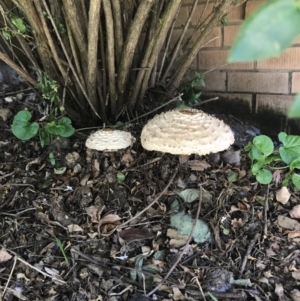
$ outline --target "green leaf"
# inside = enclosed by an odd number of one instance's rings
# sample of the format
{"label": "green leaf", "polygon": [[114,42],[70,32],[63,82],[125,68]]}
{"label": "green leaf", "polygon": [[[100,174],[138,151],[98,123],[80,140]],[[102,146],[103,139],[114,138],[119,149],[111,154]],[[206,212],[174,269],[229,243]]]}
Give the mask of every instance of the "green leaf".
{"label": "green leaf", "polygon": [[122,183],[123,183],[125,179],[125,175],[121,172],[118,172],[117,175],[117,180]]}
{"label": "green leaf", "polygon": [[293,0],[269,0],[258,8],[242,25],[235,41],[234,42],[230,52],[228,62],[251,61],[266,58],[272,56],[277,56],[283,52],[288,47],[292,44],[294,40],[300,32],[300,13],[297,1]]}
{"label": "green leaf", "polygon": [[49,155],[49,159],[52,166],[55,166],[56,160],[55,162],[55,158],[53,152],[50,152]]}
{"label": "green leaf", "polygon": [[239,175],[238,173],[231,170],[228,174],[227,176],[227,180],[232,183],[233,182],[237,181],[239,176]]}
{"label": "green leaf", "polygon": [[299,169],[300,169],[300,157],[296,159],[291,162],[290,166],[290,170]]}
{"label": "green leaf", "polygon": [[264,160],[261,160],[252,165],[251,171],[253,175],[257,175],[258,173],[261,169],[265,162]]}
{"label": "green leaf", "polygon": [[300,136],[292,135],[286,135],[288,134],[282,132],[278,135],[279,139],[283,144],[283,146],[279,148],[279,152],[282,159],[285,163],[289,165],[290,164],[296,159],[300,157]]}
{"label": "green leaf", "polygon": [[274,149],[274,145],[273,142],[268,136],[264,135],[258,135],[260,136],[256,136],[253,140],[253,143],[262,154],[266,157],[273,153]]}
{"label": "green leaf", "polygon": [[11,22],[15,25],[19,33],[24,34],[26,33],[27,28],[22,19],[17,17],[13,17],[12,19],[11,17]]}
{"label": "green leaf", "polygon": [[75,130],[72,126],[71,124],[71,120],[70,119],[66,117],[61,117],[63,118],[59,119],[57,123],[54,121],[50,122],[45,125],[45,130],[49,133],[53,135],[64,137],[68,137],[74,134]]}
{"label": "green leaf", "polygon": [[297,94],[295,99],[291,107],[288,112],[287,116],[292,119],[293,118],[300,118],[300,94]]}
{"label": "green leaf", "polygon": [[265,159],[265,157],[258,148],[254,145],[253,145],[252,149],[249,153],[249,157],[253,160],[255,159],[259,161],[261,161]]}
{"label": "green leaf", "polygon": [[75,130],[72,125],[72,121],[68,118],[67,117],[63,117],[59,119],[58,122],[59,125],[64,127],[64,131],[61,134],[62,137],[69,137],[73,135],[75,131]]}
{"label": "green leaf", "polygon": [[262,170],[259,170],[256,176],[256,180],[261,184],[267,184],[271,183],[272,179],[272,174],[269,170],[265,169],[260,169]]}
{"label": "green leaf", "polygon": [[247,152],[251,151],[251,150],[253,146],[252,142],[248,142],[248,143],[245,147],[244,145],[244,150]]}
{"label": "green leaf", "polygon": [[177,194],[183,199],[185,203],[190,203],[194,201],[199,198],[199,189],[186,189],[182,191]]}
{"label": "green leaf", "polygon": [[22,140],[28,140],[35,136],[37,133],[39,129],[39,124],[35,122],[31,123],[29,122],[32,116],[30,112],[26,110],[23,110],[18,112],[15,116],[13,120],[12,129],[13,134],[19,139]]}
{"label": "green leaf", "polygon": [[292,175],[292,182],[299,190],[300,188],[300,175],[295,173]]}

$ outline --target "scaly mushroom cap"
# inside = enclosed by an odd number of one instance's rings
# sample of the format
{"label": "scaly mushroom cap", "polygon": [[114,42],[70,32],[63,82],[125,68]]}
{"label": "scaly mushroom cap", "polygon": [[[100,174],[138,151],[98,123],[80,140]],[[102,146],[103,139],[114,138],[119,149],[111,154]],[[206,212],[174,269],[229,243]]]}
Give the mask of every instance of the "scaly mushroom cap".
{"label": "scaly mushroom cap", "polygon": [[234,137],[230,127],[220,120],[207,114],[200,110],[188,108],[176,109],[157,115],[144,126],[141,135],[141,144],[146,150],[159,151],[179,155],[188,155],[193,154],[204,155],[225,150],[234,142]]}
{"label": "scaly mushroom cap", "polygon": [[115,151],[129,147],[135,140],[135,138],[128,132],[119,130],[107,129],[102,129],[95,132],[88,137],[85,144],[87,148],[102,151]]}

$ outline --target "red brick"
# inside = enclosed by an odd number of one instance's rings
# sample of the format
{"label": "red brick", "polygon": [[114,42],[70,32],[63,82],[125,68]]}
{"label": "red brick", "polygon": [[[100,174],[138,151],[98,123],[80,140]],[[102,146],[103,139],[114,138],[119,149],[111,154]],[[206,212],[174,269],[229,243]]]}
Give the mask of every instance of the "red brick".
{"label": "red brick", "polygon": [[292,104],[294,100],[295,97],[290,95],[276,95],[262,94],[258,94],[256,97],[256,107],[255,109],[256,113],[261,113],[267,111],[273,112],[277,114],[284,115],[285,115]]}
{"label": "red brick", "polygon": [[206,42],[205,40],[205,45],[202,47],[219,47],[221,46],[222,38],[221,27],[215,27],[207,38]]}
{"label": "red brick", "polygon": [[[208,3],[207,7],[206,4],[202,4],[198,5],[192,17],[192,23],[193,25],[197,25],[199,21],[199,20],[201,16],[201,21],[204,21],[212,12],[215,5],[215,3]],[[208,18],[207,22],[209,20]]]}
{"label": "red brick", "polygon": [[[199,19],[205,7],[206,7],[206,8],[201,19],[202,20],[206,19],[211,12],[212,12],[215,5],[215,3],[211,3],[211,2],[206,6],[206,3],[202,3],[198,5],[194,14],[192,18],[192,24],[194,25],[198,24]],[[236,7],[231,9],[229,14],[227,15],[227,19],[229,22],[233,22],[242,21],[243,19],[243,5],[240,5]]]}
{"label": "red brick", "polygon": [[281,93],[285,94],[289,93],[288,88],[288,73],[269,73],[247,72],[239,72],[233,73],[229,72],[228,75],[228,91],[243,92],[250,92],[254,93],[256,92],[277,93]]}
{"label": "red brick", "polygon": [[262,60],[257,62],[257,68],[260,69],[270,69],[275,70],[273,69],[286,70],[292,70],[299,69],[300,67],[300,47],[293,47],[288,49],[278,57]]}
{"label": "red brick", "polygon": [[204,70],[217,69],[227,70],[230,69],[235,69],[252,70],[254,65],[253,62],[245,63],[240,63],[228,64],[227,61],[228,54],[229,50],[225,50],[221,49],[219,50],[201,50],[198,55],[198,69]]}
{"label": "red brick", "polygon": [[292,86],[291,93],[296,93],[300,92],[300,72],[294,72],[292,75]]}
{"label": "red brick", "polygon": [[225,26],[224,29],[224,46],[230,46],[232,45],[235,38],[236,37],[240,27],[239,25],[232,25],[228,26]]}
{"label": "red brick", "polygon": [[258,7],[262,5],[265,1],[261,0],[255,0],[253,1],[247,1],[246,6],[246,10],[245,14],[246,18],[254,12]]}
{"label": "red brick", "polygon": [[189,16],[190,8],[190,6],[182,6],[177,16],[175,26],[177,28],[182,28],[184,27]]}
{"label": "red brick", "polygon": [[226,74],[227,73],[216,70],[209,72],[204,75],[204,78],[206,86],[202,88],[201,86],[202,91],[203,90],[210,91],[226,91]]}
{"label": "red brick", "polygon": [[243,20],[244,10],[244,5],[239,5],[239,6],[235,8],[228,14],[227,18],[229,22],[234,22],[241,21]]}
{"label": "red brick", "polygon": [[[170,42],[170,46],[172,50],[174,46],[175,46],[182,33],[182,29],[174,29],[172,33],[171,41]],[[185,34],[185,36],[182,42],[182,45],[184,45],[191,36],[193,32],[193,29],[188,29]]]}

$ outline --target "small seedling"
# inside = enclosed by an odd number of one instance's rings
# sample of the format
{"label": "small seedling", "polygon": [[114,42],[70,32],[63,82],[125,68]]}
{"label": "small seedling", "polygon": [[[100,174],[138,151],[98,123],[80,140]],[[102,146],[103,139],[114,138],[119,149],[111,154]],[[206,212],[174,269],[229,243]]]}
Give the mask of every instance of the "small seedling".
{"label": "small seedling", "polygon": [[125,179],[125,175],[121,172],[118,172],[117,175],[117,179],[119,183],[123,183]]}
{"label": "small seedling", "polygon": [[254,138],[253,141],[248,143],[244,148],[247,152],[252,162],[251,171],[256,178],[257,181],[262,184],[268,184],[272,182],[272,172],[279,169],[283,170],[287,170],[282,183],[284,185],[291,183],[299,189],[300,189],[300,174],[297,173],[298,168],[300,171],[300,136],[292,135],[288,135],[282,131],[278,136],[279,140],[282,144],[277,151],[274,148],[274,144],[270,137],[264,135],[260,135]]}
{"label": "small seedling", "polygon": [[60,250],[64,258],[67,265],[69,266],[70,264],[68,259],[65,253],[61,240],[54,235],[54,236],[56,243]]}
{"label": "small seedling", "polygon": [[53,167],[56,165],[56,162],[53,152],[50,152],[49,154],[49,158],[50,162]]}

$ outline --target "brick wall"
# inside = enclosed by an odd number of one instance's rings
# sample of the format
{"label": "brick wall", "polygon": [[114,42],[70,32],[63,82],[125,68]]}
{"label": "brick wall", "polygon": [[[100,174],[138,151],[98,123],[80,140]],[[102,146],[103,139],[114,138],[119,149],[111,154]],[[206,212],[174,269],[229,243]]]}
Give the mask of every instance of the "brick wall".
{"label": "brick wall", "polygon": [[[204,89],[206,95],[218,96],[231,103],[242,102],[245,109],[253,113],[257,113],[269,111],[280,114],[285,114],[287,110],[293,101],[294,96],[300,89],[300,36],[286,52],[279,57],[264,60],[256,62],[227,64],[227,58],[230,47],[238,31],[240,24],[265,0],[250,0],[237,8],[227,16],[228,23],[215,28],[209,39],[211,42],[206,44],[204,48],[200,51],[192,69],[200,71],[205,74],[206,87]],[[181,25],[187,17],[192,4],[192,0],[186,0],[183,5],[179,14],[175,35],[179,36]],[[196,16],[201,14],[206,1],[199,0]],[[212,10],[213,3],[208,5],[207,13]],[[192,26],[196,25],[197,18],[192,19]]]}

